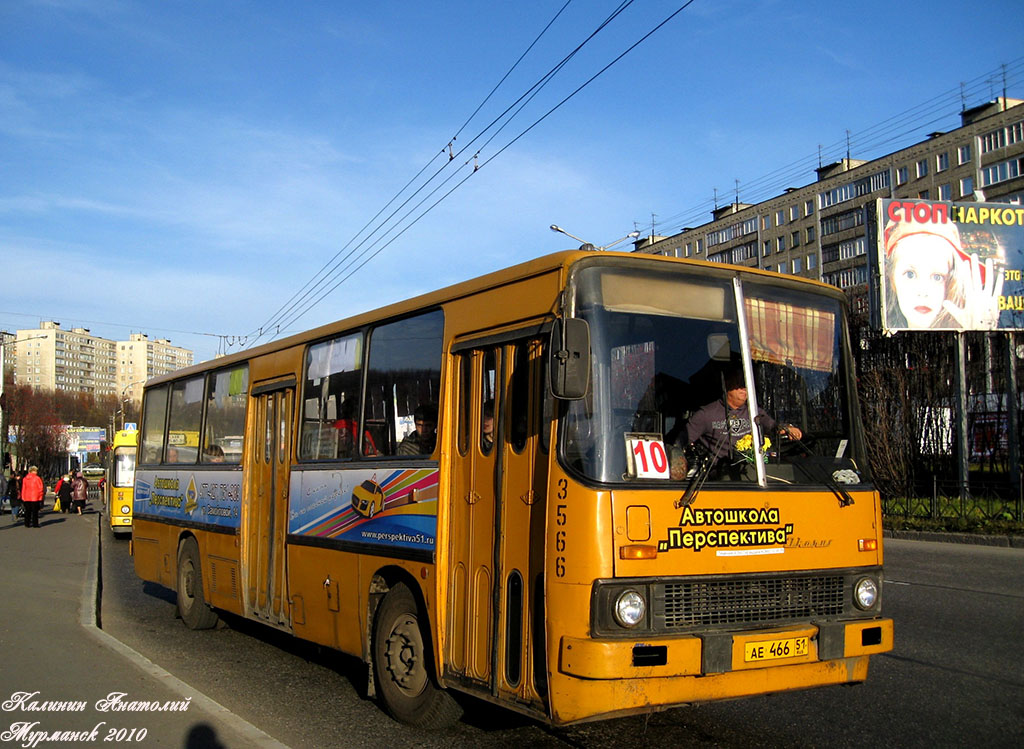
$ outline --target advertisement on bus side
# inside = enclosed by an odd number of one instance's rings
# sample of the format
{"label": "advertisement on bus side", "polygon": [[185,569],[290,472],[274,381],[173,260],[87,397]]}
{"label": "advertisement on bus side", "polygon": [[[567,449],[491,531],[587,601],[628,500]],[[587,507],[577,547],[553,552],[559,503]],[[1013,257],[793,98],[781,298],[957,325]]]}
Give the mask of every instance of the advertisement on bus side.
{"label": "advertisement on bus side", "polygon": [[148,471],[138,470],[136,474],[134,512],[136,516],[154,516],[164,519],[196,522],[236,529],[240,527],[242,472],[206,471],[170,471],[164,470]]}
{"label": "advertisement on bus side", "polygon": [[399,469],[389,470],[367,470],[361,469],[293,472],[291,478],[289,534],[348,542],[415,550],[433,550],[435,542],[438,488],[438,469]]}

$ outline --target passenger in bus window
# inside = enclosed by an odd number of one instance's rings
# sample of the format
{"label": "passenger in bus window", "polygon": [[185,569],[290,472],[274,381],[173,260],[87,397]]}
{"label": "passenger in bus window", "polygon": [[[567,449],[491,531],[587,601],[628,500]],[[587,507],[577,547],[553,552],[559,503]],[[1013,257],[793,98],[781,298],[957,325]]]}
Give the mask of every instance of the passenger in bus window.
{"label": "passenger in bus window", "polygon": [[407,435],[399,445],[397,451],[397,455],[427,455],[432,454],[436,441],[437,413],[436,405],[424,404],[417,407],[414,412],[415,431]]}
{"label": "passenger in bus window", "polygon": [[[356,442],[359,428],[355,413],[356,399],[350,398],[341,403],[340,418],[334,421],[333,427],[338,430],[338,452],[337,457],[346,458],[356,456]],[[369,430],[364,430],[363,437],[363,456],[368,457],[373,457],[378,455],[377,447]]]}
{"label": "passenger in bus window", "polygon": [[224,450],[218,445],[212,444],[208,445],[204,453],[204,461],[210,463],[224,463]]}
{"label": "passenger in bus window", "polygon": [[178,451],[176,447],[169,447],[167,451],[167,463],[175,463],[179,462],[179,455]]}
{"label": "passenger in bus window", "polygon": [[[731,369],[724,375],[725,394],[724,398],[713,401],[696,411],[687,423],[687,439],[690,444],[699,443],[716,460],[729,456],[740,438],[751,433],[751,427],[747,405],[748,393],[742,370]],[[763,410],[759,408],[757,420],[763,435],[778,434],[797,440],[802,438],[802,431],[795,425],[780,425]]]}
{"label": "passenger in bus window", "polygon": [[488,454],[493,446],[494,418],[494,403],[493,399],[489,399],[483,406],[481,429],[481,448],[484,454]]}

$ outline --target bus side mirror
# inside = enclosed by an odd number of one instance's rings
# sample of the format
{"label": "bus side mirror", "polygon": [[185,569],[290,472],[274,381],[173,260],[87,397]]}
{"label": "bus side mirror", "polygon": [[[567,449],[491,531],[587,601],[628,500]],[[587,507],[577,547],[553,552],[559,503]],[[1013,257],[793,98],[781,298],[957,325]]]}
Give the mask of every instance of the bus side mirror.
{"label": "bus side mirror", "polygon": [[707,339],[707,349],[709,358],[714,361],[730,361],[731,357],[731,346],[728,336],[723,334],[710,334]]}
{"label": "bus side mirror", "polygon": [[549,344],[549,366],[551,391],[555,398],[573,400],[583,398],[588,388],[590,367],[589,363],[590,347],[589,326],[585,320],[577,318],[562,318],[554,321]]}

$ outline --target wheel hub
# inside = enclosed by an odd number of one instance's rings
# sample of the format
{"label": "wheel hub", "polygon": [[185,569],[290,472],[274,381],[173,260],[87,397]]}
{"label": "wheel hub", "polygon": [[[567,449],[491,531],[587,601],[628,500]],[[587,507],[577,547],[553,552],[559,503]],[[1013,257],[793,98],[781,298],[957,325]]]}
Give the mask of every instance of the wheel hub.
{"label": "wheel hub", "polygon": [[183,570],[183,593],[190,599],[194,597],[194,570],[190,565]]}
{"label": "wheel hub", "polygon": [[392,628],[386,642],[385,654],[387,662],[387,668],[394,682],[405,692],[411,695],[419,694],[427,683],[427,672],[422,658],[423,643],[417,621],[414,617],[407,616],[398,620]]}

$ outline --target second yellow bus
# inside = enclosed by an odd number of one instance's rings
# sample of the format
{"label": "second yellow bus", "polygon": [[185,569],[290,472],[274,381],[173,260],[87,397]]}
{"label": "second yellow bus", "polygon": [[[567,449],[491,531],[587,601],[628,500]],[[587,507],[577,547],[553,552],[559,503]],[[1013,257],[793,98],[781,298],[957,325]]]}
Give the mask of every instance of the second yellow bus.
{"label": "second yellow bus", "polygon": [[138,432],[134,428],[115,432],[111,449],[105,500],[110,527],[115,535],[132,533],[134,494],[134,486]]}

